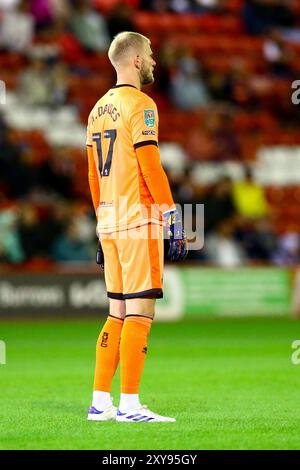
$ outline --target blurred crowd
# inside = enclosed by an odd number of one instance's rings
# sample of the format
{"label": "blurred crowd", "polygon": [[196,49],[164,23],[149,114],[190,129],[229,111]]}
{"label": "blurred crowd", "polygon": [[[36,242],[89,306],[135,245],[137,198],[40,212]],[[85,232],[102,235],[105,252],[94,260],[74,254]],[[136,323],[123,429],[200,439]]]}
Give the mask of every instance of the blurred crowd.
{"label": "blurred crowd", "polygon": [[[170,122],[164,127],[172,127],[175,141],[177,135],[171,120],[177,111],[196,116],[195,124],[178,136],[184,155],[184,162],[179,172],[169,167],[170,180],[175,200],[182,204],[205,204],[205,245],[203,250],[190,252],[189,259],[206,264],[216,264],[222,266],[236,266],[248,263],[271,263],[292,265],[300,261],[300,242],[297,230],[278,233],[265,189],[255,180],[252,163],[245,161],[244,154],[250,155],[251,142],[259,137],[255,126],[250,129],[252,140],[242,139],[236,129],[236,120],[241,126],[240,112],[256,116],[259,110],[268,111],[267,121],[293,131],[299,118],[299,107],[291,106],[275,92],[271,93],[273,83],[283,83],[299,78],[300,66],[288,44],[300,44],[300,25],[293,12],[296,0],[246,0],[240,2],[239,16],[245,35],[262,40],[261,71],[253,70],[245,59],[234,57],[226,71],[209,68],[187,44],[181,44],[168,38],[156,47],[157,73],[153,93],[158,99],[159,108],[169,113]],[[231,0],[131,0],[123,1],[53,0],[0,0],[0,56],[9,54],[22,60],[13,89],[20,106],[45,107],[55,111],[71,103],[77,107],[78,119],[85,123],[88,111],[113,77],[112,71],[103,58],[111,39],[119,32],[125,30],[138,30],[134,17],[136,11],[178,15],[191,13],[221,19]],[[95,220],[87,185],[87,174],[83,143],[82,158],[84,165],[79,176],[73,149],[66,144],[48,145],[42,159],[32,151],[31,142],[16,139],[13,126],[7,121],[3,106],[0,118],[0,263],[8,263],[12,265],[60,262],[86,262],[94,259],[96,246]],[[227,161],[242,162],[243,175],[236,179],[223,175],[209,183],[201,183],[195,178],[194,169],[199,162],[211,162],[218,164]],[[93,81],[83,64],[87,57],[90,62],[94,58],[103,62],[103,73]],[[86,109],[80,101],[81,85],[89,77],[89,98]],[[78,81],[77,95],[75,85]]]}

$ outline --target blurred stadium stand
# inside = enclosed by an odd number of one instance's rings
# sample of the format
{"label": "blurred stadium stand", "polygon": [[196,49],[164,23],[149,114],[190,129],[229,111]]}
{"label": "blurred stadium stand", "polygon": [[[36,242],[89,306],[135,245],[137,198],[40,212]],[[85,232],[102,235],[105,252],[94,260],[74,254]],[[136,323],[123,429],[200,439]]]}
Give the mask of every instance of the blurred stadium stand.
{"label": "blurred stadium stand", "polygon": [[[225,240],[230,242],[234,265],[269,263],[294,265],[300,261],[300,135],[299,131],[300,107],[291,103],[292,82],[300,78],[300,2],[296,0],[150,0],[106,1],[66,0],[0,0],[0,79],[7,85],[6,104],[0,106],[0,268],[5,269],[48,269],[60,262],[86,262],[93,260],[96,246],[94,216],[89,195],[85,149],[85,133],[88,114],[97,100],[115,81],[114,72],[108,60],[106,50],[113,35],[122,30],[135,30],[148,36],[153,44],[157,66],[155,83],[147,92],[156,100],[160,114],[161,159],[168,172],[176,201],[180,203],[204,203],[207,209],[206,232],[209,248]],[[188,254],[191,262],[222,265],[222,260],[212,256],[213,248]]]}

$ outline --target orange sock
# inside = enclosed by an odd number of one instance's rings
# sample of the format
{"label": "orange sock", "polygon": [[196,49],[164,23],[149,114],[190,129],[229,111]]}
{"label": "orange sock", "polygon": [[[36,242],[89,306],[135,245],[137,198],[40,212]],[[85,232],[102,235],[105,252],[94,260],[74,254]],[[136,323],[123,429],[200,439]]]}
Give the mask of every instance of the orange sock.
{"label": "orange sock", "polygon": [[121,393],[132,394],[138,394],[139,386],[147,352],[147,340],[150,330],[152,322],[152,319],[137,315],[130,315],[125,318],[124,325],[122,330],[120,348],[121,381]]}
{"label": "orange sock", "polygon": [[123,325],[123,320],[112,316],[108,316],[107,320],[103,327],[98,339],[96,349],[96,362],[94,384],[94,391],[103,391],[110,392],[111,383],[119,362],[120,353],[119,352],[120,338]]}

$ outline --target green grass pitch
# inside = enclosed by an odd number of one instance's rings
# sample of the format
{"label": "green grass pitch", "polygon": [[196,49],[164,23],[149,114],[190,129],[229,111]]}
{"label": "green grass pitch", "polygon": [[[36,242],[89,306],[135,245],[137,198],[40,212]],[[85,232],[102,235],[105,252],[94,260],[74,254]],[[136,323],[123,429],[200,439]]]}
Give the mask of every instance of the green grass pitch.
{"label": "green grass pitch", "polygon": [[[299,323],[285,319],[243,319],[188,322],[177,324],[154,324],[150,336],[147,360],[141,390],[142,401],[156,412],[177,417],[177,423],[145,423],[87,422],[86,417],[91,396],[94,362],[94,347],[102,321],[86,320],[9,323],[0,323],[0,338],[7,343],[7,364],[0,367],[0,449],[198,449],[299,449],[299,435],[300,408],[299,403],[300,367],[291,364],[292,341],[300,338]],[[118,403],[118,376],[112,393]]]}

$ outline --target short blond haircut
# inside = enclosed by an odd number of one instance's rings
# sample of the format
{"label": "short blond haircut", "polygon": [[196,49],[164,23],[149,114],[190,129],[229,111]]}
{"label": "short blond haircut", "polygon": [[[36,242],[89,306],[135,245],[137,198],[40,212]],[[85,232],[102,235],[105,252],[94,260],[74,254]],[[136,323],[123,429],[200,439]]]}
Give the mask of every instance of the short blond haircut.
{"label": "short blond haircut", "polygon": [[150,40],[146,37],[141,34],[134,32],[130,32],[124,31],[115,36],[109,48],[108,52],[108,56],[113,66],[117,66],[127,54],[131,51],[137,52],[138,53],[142,51],[146,43],[150,44]]}

